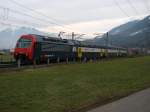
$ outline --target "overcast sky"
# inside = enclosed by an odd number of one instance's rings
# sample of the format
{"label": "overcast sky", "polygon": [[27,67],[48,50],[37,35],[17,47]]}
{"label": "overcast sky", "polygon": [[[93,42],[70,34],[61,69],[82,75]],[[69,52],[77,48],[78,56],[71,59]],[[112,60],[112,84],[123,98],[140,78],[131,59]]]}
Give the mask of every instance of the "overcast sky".
{"label": "overcast sky", "polygon": [[[46,31],[50,32],[63,31],[72,31],[90,34],[98,32],[106,32],[112,28],[119,25],[124,23],[135,19],[139,19],[149,14],[150,12],[150,0],[0,0],[0,20],[1,22],[5,22],[11,24],[29,24],[34,27]],[[25,6],[33,9],[46,15],[47,16],[42,16],[34,13],[13,3],[14,1]],[[22,12],[20,13],[25,13],[29,15],[31,15],[37,18],[41,18],[45,22],[22,15],[12,12],[16,10]],[[55,23],[63,25],[65,27],[61,27],[57,25],[51,23]],[[2,8],[2,7],[6,8],[10,8],[7,10]]]}

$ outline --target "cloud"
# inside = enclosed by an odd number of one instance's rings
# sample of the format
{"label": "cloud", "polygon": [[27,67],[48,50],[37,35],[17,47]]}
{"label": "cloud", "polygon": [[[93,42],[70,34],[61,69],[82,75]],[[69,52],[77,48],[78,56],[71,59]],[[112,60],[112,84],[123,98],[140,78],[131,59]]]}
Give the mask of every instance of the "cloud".
{"label": "cloud", "polygon": [[[54,32],[58,32],[64,29],[64,28],[59,27],[55,24],[51,24],[54,23],[53,19],[57,20],[54,22],[65,26],[67,29],[71,29],[65,31],[72,32],[72,31],[77,32],[91,33],[94,32],[105,32],[116,26],[128,21],[129,20],[117,6],[114,2],[114,0],[18,0],[20,1],[14,0],[17,2],[23,5],[28,7],[45,14],[47,17],[36,14],[24,8],[10,2],[12,0],[2,0],[1,4],[5,7],[5,6],[11,9],[18,10],[18,11],[26,13],[33,16],[37,18],[42,18],[42,22],[38,20],[18,14],[13,14],[10,10],[8,16],[9,16],[8,20],[6,21],[11,20],[15,19],[16,21],[17,22],[12,21],[11,23],[15,24],[17,23],[21,24],[17,19],[19,19],[22,23],[23,21],[22,25],[29,23],[32,25],[29,25],[47,31]],[[122,8],[131,18],[136,16],[135,12],[134,11],[128,2],[124,0],[117,0],[120,5]],[[147,11],[144,4],[145,3],[140,0],[132,0],[133,5],[135,6],[138,12],[138,16],[144,15],[148,12]],[[43,21],[44,19],[46,22]],[[3,9],[0,10],[3,11]]]}
{"label": "cloud", "polygon": [[[58,33],[60,31],[71,32],[80,33],[84,33],[88,35],[87,37],[91,37],[92,39],[93,33],[101,33],[106,32],[117,26],[118,26],[127,22],[130,21],[137,19],[141,19],[147,15],[143,15],[141,16],[134,16],[130,18],[126,18],[110,19],[99,20],[91,21],[82,22],[66,25],[65,24],[64,28],[58,26],[52,27],[45,27],[40,29],[40,30],[50,32],[56,32]],[[64,29],[67,28],[69,29]]]}

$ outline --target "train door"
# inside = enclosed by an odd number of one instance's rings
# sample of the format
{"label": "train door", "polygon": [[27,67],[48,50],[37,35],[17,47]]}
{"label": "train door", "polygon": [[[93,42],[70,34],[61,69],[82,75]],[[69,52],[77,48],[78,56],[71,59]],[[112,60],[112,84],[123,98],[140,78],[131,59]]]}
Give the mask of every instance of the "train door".
{"label": "train door", "polygon": [[78,47],[78,58],[81,58],[82,56],[82,48],[80,47]]}

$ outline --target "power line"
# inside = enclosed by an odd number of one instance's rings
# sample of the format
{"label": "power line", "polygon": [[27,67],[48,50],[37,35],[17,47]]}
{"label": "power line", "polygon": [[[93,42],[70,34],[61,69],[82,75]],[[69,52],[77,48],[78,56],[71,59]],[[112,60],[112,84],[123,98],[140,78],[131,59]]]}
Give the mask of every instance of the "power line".
{"label": "power line", "polygon": [[144,4],[147,11],[150,12],[150,7],[149,9],[148,1],[147,0],[143,0],[143,4]]}
{"label": "power line", "polygon": [[[41,27],[42,25],[35,23],[29,22],[25,20],[23,20],[23,21],[16,18],[9,19],[9,18],[6,20],[4,21],[11,21],[12,23],[16,23],[24,25],[28,25],[34,27]],[[43,26],[44,26],[44,25],[43,24]]]}
{"label": "power line", "polygon": [[[41,22],[47,24],[45,25],[52,24],[54,23],[50,23],[47,19],[47,21],[41,18],[35,17],[33,16],[19,11],[8,8],[6,9],[9,9],[9,13],[10,12],[21,15],[31,18],[35,20],[37,20]],[[1,6],[0,7],[1,9],[5,9],[5,7]],[[69,28],[68,31],[71,31]],[[60,25],[59,27],[61,27]]]}
{"label": "power line", "polygon": [[[9,10],[10,12],[15,13],[21,15],[22,15],[33,18],[34,19],[39,20],[43,22],[45,21],[42,21],[42,20],[31,16],[24,13],[21,13],[21,12],[10,9]],[[19,21],[20,20],[16,21],[19,22]],[[2,8],[1,6],[0,8]],[[8,18],[7,20],[9,20]],[[24,22],[26,22],[25,20]]]}
{"label": "power line", "polygon": [[[25,27],[21,25],[15,24],[14,23],[12,24],[13,23],[3,22],[3,21],[0,21],[0,25],[3,25],[3,26],[8,26],[8,27],[15,27],[15,28]],[[48,32],[44,32],[45,35],[47,35],[47,36],[50,35]],[[27,28],[33,28],[34,27],[26,26]],[[42,33],[43,34],[42,31],[39,30],[37,30],[40,31],[39,34],[41,34]],[[40,33],[41,32],[41,33]]]}
{"label": "power line", "polygon": [[[15,20],[12,20],[10,22],[10,18],[11,17],[7,18],[7,21],[5,18],[5,20],[0,18],[0,24],[5,26],[14,27],[21,27],[26,26],[24,27],[36,28],[32,25],[28,25],[30,24],[34,24],[30,22],[30,23],[26,21],[24,21],[16,20],[16,17]],[[3,9],[8,9],[9,11],[10,12],[21,15],[29,17],[42,22],[45,23],[46,23],[46,26],[48,22],[40,18],[37,18],[28,14],[18,11],[8,8],[6,8],[2,6],[0,6],[0,9],[5,10]],[[13,24],[16,22],[18,24]],[[52,28],[54,27],[49,27]]]}
{"label": "power line", "polygon": [[[23,20],[23,21],[18,19],[14,17],[11,17],[11,20],[9,16],[8,18],[9,15],[8,12],[9,14],[9,9],[7,8],[6,8],[2,9],[2,10],[4,14],[2,14],[0,20],[7,21],[13,21],[11,22],[15,23],[13,22],[22,23],[26,25],[29,24],[35,26],[39,26],[37,27],[41,26],[45,26],[43,25],[41,25],[37,23],[29,22],[25,20]],[[2,8],[1,6],[0,8]]]}
{"label": "power line", "polygon": [[[24,27],[36,28],[32,25],[28,25],[30,24],[34,24],[33,23],[25,21],[16,20],[16,17],[15,20],[12,20],[12,18],[10,22],[10,16],[9,18],[5,19],[0,18],[0,24],[4,26],[15,27],[21,27],[26,26]],[[48,23],[49,22],[42,20],[44,19],[37,18],[28,14],[18,11],[8,8],[6,8],[2,6],[0,6],[0,10],[1,8],[3,10],[8,9],[8,11],[13,13],[25,16],[29,17],[42,22],[44,23]],[[18,24],[13,24],[16,22]],[[5,12],[4,10],[4,14],[5,16]],[[37,23],[36,25],[38,25]],[[51,28],[53,28],[52,26]]]}
{"label": "power line", "polygon": [[[8,12],[10,12],[21,15],[29,17],[34,19],[37,20],[37,18],[32,18],[34,17],[21,12],[7,8],[2,7],[1,5],[0,8],[1,9],[2,9],[3,12],[4,14],[0,15],[2,16],[0,19],[2,22],[3,20],[3,25],[5,21],[5,27],[6,25],[9,26],[20,27],[18,26],[22,27],[25,26],[34,28],[47,26],[47,22],[42,20],[38,18],[38,21],[45,23],[45,25],[43,24],[42,26],[41,22],[39,25],[39,22],[35,22],[34,20],[34,23],[30,21],[31,22],[24,20],[20,20],[14,17],[11,17],[11,20],[10,17],[8,19]],[[5,11],[3,11],[4,10],[6,9],[9,11],[5,14]],[[49,28],[53,30],[55,29],[56,30],[55,28],[51,27]],[[18,23],[14,25],[9,25],[13,23]]]}
{"label": "power line", "polygon": [[124,10],[120,5],[117,0],[114,0],[114,1],[116,5],[120,10],[122,13],[128,17],[130,17]]}
{"label": "power line", "polygon": [[134,6],[130,0],[127,0],[132,9],[134,10],[135,14],[138,14],[138,12],[136,8]]}
{"label": "power line", "polygon": [[21,27],[27,27],[34,28],[33,25],[29,25],[25,24],[24,25],[20,24],[15,24],[10,21],[1,21],[0,19],[0,24],[5,26],[16,27],[20,28]]}
{"label": "power line", "polygon": [[[15,10],[8,8],[10,12],[14,13],[28,17],[29,17],[33,19],[41,21],[45,23],[48,23],[48,21],[46,21],[40,18],[35,17],[25,13]],[[5,7],[1,6],[0,7],[1,9],[5,9]],[[51,24],[53,24],[52,22]]]}
{"label": "power line", "polygon": [[46,17],[51,18],[52,21],[57,21],[51,17],[48,16],[44,14],[34,10],[34,9],[28,7],[15,1],[16,0],[8,0],[11,2],[22,8],[26,9],[39,15],[45,16]]}
{"label": "power line", "polygon": [[[56,22],[50,22],[54,24],[62,27],[68,29],[67,27],[64,27],[64,25],[60,24],[59,25],[56,21],[58,20],[53,19],[53,18],[42,13],[34,10],[34,9],[28,7],[15,1],[16,0],[8,0],[11,2],[22,8],[26,9],[39,15],[43,17],[43,16],[47,18],[47,19],[51,21],[55,21]],[[69,29],[69,30],[70,30],[71,29]]]}
{"label": "power line", "polygon": [[8,26],[13,27],[11,26],[16,27],[21,27],[21,25],[13,24],[0,21],[0,24],[6,26]]}

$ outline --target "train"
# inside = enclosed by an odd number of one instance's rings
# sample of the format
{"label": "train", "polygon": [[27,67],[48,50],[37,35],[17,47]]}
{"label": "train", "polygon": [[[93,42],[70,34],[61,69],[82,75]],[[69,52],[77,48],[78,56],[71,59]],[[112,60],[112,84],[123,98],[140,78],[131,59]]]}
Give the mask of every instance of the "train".
{"label": "train", "polygon": [[80,60],[80,61],[84,60],[84,61],[100,59],[108,57],[114,57],[127,56],[127,50],[126,48],[116,47],[105,46],[93,45],[86,44],[81,41],[74,40],[70,39],[63,39],[54,37],[50,37],[41,35],[31,34],[25,34],[27,35],[23,35],[18,39],[14,52],[14,58],[17,60],[21,60],[21,62],[25,62],[38,63],[42,62],[47,61],[47,60],[52,62],[59,61],[73,61]]}

